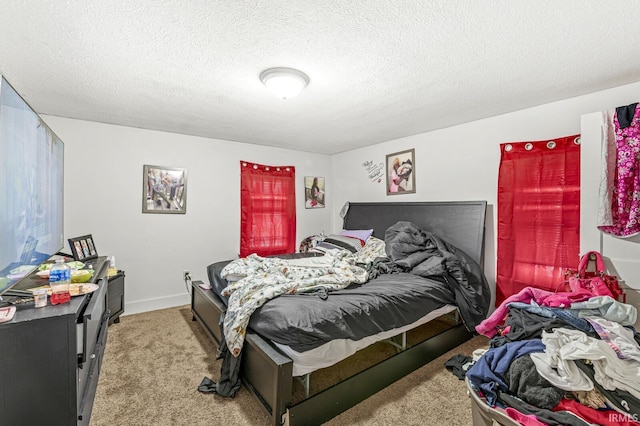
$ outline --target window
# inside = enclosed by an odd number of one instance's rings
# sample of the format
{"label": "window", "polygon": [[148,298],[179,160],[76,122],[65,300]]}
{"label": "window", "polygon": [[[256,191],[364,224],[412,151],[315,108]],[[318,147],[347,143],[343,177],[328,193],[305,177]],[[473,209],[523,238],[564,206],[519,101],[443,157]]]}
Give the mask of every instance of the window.
{"label": "window", "polygon": [[240,257],[245,257],[253,253],[263,256],[295,252],[296,224],[295,181],[295,168],[291,166],[268,166],[241,161],[241,230]]}
{"label": "window", "polygon": [[580,203],[580,153],[579,136],[571,136],[547,141],[510,143],[501,145],[501,159],[498,181],[498,217],[496,295],[496,306],[509,296],[528,286],[555,291],[564,280],[564,273],[567,268],[577,268],[579,259]]}

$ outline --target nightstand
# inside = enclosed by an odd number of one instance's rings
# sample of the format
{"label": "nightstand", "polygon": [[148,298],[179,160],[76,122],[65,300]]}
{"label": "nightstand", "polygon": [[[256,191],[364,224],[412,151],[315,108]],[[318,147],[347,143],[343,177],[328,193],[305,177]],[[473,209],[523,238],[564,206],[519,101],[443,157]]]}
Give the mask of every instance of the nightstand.
{"label": "nightstand", "polygon": [[124,311],[124,283],[125,273],[121,269],[116,274],[108,277],[108,307],[110,314],[108,324],[119,323],[119,317]]}

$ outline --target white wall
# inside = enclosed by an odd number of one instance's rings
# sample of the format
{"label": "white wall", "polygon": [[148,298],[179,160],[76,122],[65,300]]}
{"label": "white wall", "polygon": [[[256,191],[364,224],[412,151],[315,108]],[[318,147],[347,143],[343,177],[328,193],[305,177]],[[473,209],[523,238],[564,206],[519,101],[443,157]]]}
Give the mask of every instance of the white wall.
{"label": "white wall", "polygon": [[[495,252],[497,183],[500,154],[499,143],[543,140],[581,133],[581,115],[629,104],[640,100],[640,82],[629,85],[477,121],[453,127],[399,139],[335,155],[332,160],[332,176],[334,199],[332,218],[335,229],[340,227],[339,211],[345,201],[434,201],[457,200],[487,200],[489,205],[487,227],[487,236],[485,271],[491,285],[495,287],[496,256]],[[362,165],[366,161],[383,164],[387,154],[415,147],[416,161],[416,194],[386,196],[384,179],[381,183],[371,181]],[[640,290],[640,267],[636,264],[632,269],[625,269],[625,278],[629,286]],[[625,243],[625,259],[640,259],[640,245],[638,240]],[[599,147],[589,143],[582,146],[587,156],[600,155]],[[595,209],[598,205],[593,203],[582,205],[582,209]]]}
{"label": "white wall", "polygon": [[[99,253],[116,256],[118,267],[126,271],[126,314],[189,303],[181,272],[190,269],[194,278],[206,281],[206,266],[214,261],[236,257],[239,248],[239,160],[275,165],[295,165],[297,178],[298,240],[321,231],[332,232],[341,229],[339,210],[346,201],[487,200],[489,205],[487,224],[485,270],[491,285],[495,286],[496,190],[500,143],[541,140],[581,133],[581,116],[640,100],[640,82],[571,99],[387,142],[330,156],[319,155],[239,143],[45,116],[45,120],[65,143],[65,237],[93,234]],[[144,163],[188,168],[188,199],[186,215],[141,214],[142,170]],[[416,151],[416,194],[387,196],[384,183],[371,180],[365,163],[384,164],[386,154],[412,148]],[[583,237],[581,250],[598,249],[606,256],[611,252],[612,265],[630,288],[640,289],[640,246],[638,239],[603,244]],[[304,175],[326,176],[327,209],[304,209],[303,180]],[[582,154],[583,158],[599,158],[600,149],[583,134]],[[597,209],[594,201],[582,200],[582,212]],[[583,173],[583,195],[593,189]],[[638,292],[631,292],[630,301],[638,303]]]}
{"label": "white wall", "polygon": [[[193,278],[207,282],[206,267],[215,261],[236,258],[239,251],[240,207],[240,160],[272,165],[292,165],[296,167],[297,242],[306,236],[330,230],[330,209],[304,209],[304,176],[323,176],[330,183],[330,156],[253,145],[48,116],[43,116],[44,120],[65,143],[65,238],[92,234],[100,255],[115,255],[118,268],[125,270],[125,314],[133,313],[190,303],[183,279],[183,270],[190,270]],[[142,214],[143,164],[187,168],[187,214]],[[332,203],[332,194],[328,193],[328,203]]]}

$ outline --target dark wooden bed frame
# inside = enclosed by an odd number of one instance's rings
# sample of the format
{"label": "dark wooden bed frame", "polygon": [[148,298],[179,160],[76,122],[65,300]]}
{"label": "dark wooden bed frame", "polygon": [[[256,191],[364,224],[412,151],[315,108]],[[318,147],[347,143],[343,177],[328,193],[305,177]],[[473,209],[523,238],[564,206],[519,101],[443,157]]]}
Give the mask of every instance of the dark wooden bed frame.
{"label": "dark wooden bed frame", "polygon": [[[451,328],[401,351],[387,359],[293,405],[293,390],[292,361],[267,340],[248,330],[244,343],[241,373],[242,383],[255,395],[271,418],[272,425],[291,424],[310,425],[323,423],[350,408],[389,385],[471,338],[472,334],[460,323]],[[486,201],[460,201],[456,202],[357,203],[351,203],[344,219],[343,229],[374,229],[374,235],[383,240],[385,229],[399,221],[411,221],[424,230],[435,233],[464,251],[483,267],[486,206]],[[227,308],[211,290],[204,290],[194,283],[192,287],[191,308],[194,320],[198,321],[212,338],[219,344],[221,337],[219,322],[221,315]]]}

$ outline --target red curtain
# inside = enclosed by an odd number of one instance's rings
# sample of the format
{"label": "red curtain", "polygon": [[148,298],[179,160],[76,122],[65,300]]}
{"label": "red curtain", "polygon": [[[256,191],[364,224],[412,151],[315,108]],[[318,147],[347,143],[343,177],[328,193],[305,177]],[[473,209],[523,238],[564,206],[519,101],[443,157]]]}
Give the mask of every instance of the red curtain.
{"label": "red curtain", "polygon": [[295,168],[291,166],[268,166],[241,161],[241,226],[240,257],[245,257],[250,254],[256,253],[261,256],[295,252],[296,224],[295,183]]}
{"label": "red curtain", "polygon": [[580,139],[578,135],[545,141],[525,142],[501,144],[501,157],[498,182],[498,222],[496,290],[496,307],[509,296],[528,286],[554,291],[562,281],[566,268],[575,268],[579,260],[580,188]]}

